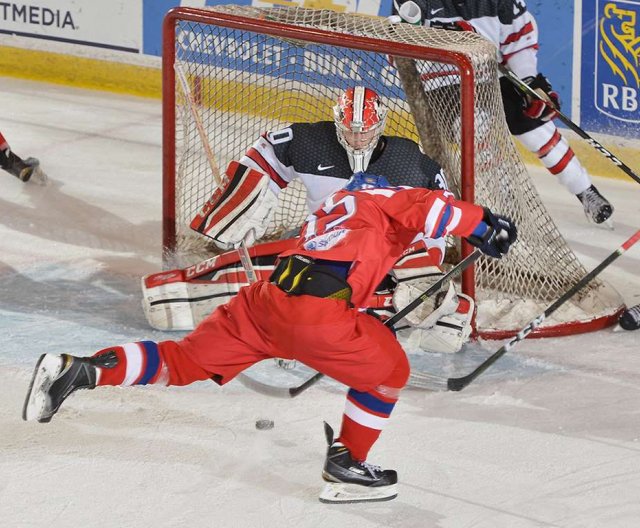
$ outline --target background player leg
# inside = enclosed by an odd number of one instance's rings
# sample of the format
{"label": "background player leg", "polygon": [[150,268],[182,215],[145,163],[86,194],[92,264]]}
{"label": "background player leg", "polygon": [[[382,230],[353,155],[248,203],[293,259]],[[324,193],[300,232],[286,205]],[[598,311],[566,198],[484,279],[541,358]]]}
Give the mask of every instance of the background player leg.
{"label": "background player leg", "polygon": [[500,85],[506,119],[510,131],[526,148],[537,156],[550,173],[557,177],[559,182],[581,201],[586,217],[595,223],[603,223],[613,214],[613,207],[597,190],[593,185],[590,176],[578,159],[565,138],[561,134],[553,122],[530,118],[522,110],[527,100],[525,95],[519,90],[506,78],[500,78]]}
{"label": "background player leg", "polygon": [[583,206],[585,214],[590,221],[599,224],[605,222],[613,212],[613,206],[603,197],[592,183],[589,175],[584,167],[580,162],[566,140],[552,122],[548,122],[540,127],[516,136],[531,152],[535,153],[549,172],[557,177],[560,183],[579,199]]}

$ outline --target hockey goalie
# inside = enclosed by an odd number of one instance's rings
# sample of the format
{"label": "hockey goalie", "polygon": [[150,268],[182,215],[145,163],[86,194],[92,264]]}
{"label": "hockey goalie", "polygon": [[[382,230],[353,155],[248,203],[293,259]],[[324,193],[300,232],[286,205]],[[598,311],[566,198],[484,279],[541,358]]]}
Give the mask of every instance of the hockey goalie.
{"label": "hockey goalie", "polygon": [[[386,107],[374,90],[356,85],[343,92],[334,108],[334,122],[294,123],[283,129],[263,134],[239,161],[231,162],[225,172],[226,178],[191,223],[191,228],[214,241],[225,252],[185,269],[167,271],[146,276],[142,281],[144,311],[151,326],[161,330],[191,330],[217,307],[236,295],[240,288],[253,280],[267,280],[272,272],[277,254],[295,245],[295,238],[251,245],[264,236],[277,205],[279,192],[297,178],[306,186],[308,211],[314,211],[330,195],[344,186],[354,173],[366,171],[384,177],[393,186],[423,187],[430,189],[446,189],[446,179],[441,167],[422,152],[418,144],[408,139],[384,135]],[[469,340],[475,304],[470,297],[455,292],[453,284],[449,283],[440,293],[409,314],[397,328],[403,332],[404,341],[429,352],[456,353]],[[383,319],[392,315],[422,293],[441,276],[446,242],[439,232],[434,238],[417,237],[412,246],[397,261],[368,303],[369,309]]]}

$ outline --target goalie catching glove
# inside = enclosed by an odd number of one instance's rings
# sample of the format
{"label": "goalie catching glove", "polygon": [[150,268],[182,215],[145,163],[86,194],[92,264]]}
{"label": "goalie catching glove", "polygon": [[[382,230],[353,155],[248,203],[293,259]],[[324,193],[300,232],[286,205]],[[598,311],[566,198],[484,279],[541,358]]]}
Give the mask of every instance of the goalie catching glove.
{"label": "goalie catching glove", "polygon": [[421,25],[423,20],[421,8],[416,3],[410,0],[402,4],[398,10],[398,15],[393,15],[387,18],[392,23],[398,23],[403,22],[415,25]]}
{"label": "goalie catching glove", "polygon": [[530,96],[525,96],[523,112],[527,117],[544,121],[548,121],[557,117],[560,106],[559,95],[553,89],[547,78],[539,72],[535,77],[531,76],[524,78],[523,81],[540,96],[543,100]]}
{"label": "goalie catching glove", "polygon": [[264,236],[278,202],[277,196],[269,189],[270,178],[265,174],[241,164],[236,161],[231,161],[226,171],[227,178],[206,203],[201,211],[192,221],[190,225],[192,229],[212,239],[220,248],[225,249],[237,248],[244,241],[247,245],[251,245],[258,239]]}
{"label": "goalie catching glove", "polygon": [[509,218],[499,215],[495,215],[488,209],[484,207],[484,214],[483,219],[474,230],[472,234],[467,237],[467,241],[485,254],[495,258],[500,258],[509,251],[510,246],[517,240],[517,229],[515,225]]}

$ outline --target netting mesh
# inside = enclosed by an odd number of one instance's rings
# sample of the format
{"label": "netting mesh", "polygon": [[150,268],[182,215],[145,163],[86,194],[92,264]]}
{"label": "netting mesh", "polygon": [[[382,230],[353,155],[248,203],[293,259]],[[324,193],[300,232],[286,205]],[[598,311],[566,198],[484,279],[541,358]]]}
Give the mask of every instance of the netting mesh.
{"label": "netting mesh", "polygon": [[[214,172],[222,171],[230,161],[239,159],[260,134],[299,121],[311,122],[332,119],[331,108],[342,90],[357,83],[376,89],[390,109],[385,134],[406,137],[420,142],[424,150],[444,167],[452,190],[457,193],[472,175],[462,174],[461,139],[464,134],[472,134],[475,154],[475,201],[512,218],[519,228],[519,240],[505,259],[481,259],[476,266],[476,299],[479,305],[478,324],[486,328],[519,328],[586,273],[569,248],[546,211],[518,155],[505,123],[497,76],[494,46],[474,33],[426,29],[405,24],[393,25],[383,19],[302,8],[257,8],[238,6],[220,6],[200,11],[281,23],[304,30],[323,30],[344,35],[344,46],[312,42],[308,31],[295,38],[273,36],[269,27],[259,32],[240,30],[202,21],[178,20],[175,31],[176,113],[176,253],[184,266],[209,255],[216,250],[188,228],[188,224],[218,185]],[[473,117],[462,116],[460,78],[456,66],[436,60],[408,60],[399,53],[391,60],[385,52],[358,50],[348,41],[351,36],[366,37],[373,43],[369,49],[379,49],[382,41],[418,45],[428,54],[456,52],[470,58],[475,78]],[[615,291],[596,281],[562,312],[557,314],[552,324],[587,320],[614,312],[621,303]],[[273,238],[299,227],[307,214],[304,187],[296,181],[281,194],[280,205],[268,233]]]}

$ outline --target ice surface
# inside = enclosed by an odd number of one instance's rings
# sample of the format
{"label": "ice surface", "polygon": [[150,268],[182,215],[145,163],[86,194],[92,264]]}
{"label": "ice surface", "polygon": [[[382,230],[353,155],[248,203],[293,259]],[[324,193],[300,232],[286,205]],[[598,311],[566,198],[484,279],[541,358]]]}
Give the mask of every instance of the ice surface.
{"label": "ice surface", "polygon": [[[222,388],[207,382],[184,388],[101,389],[72,396],[50,424],[23,423],[19,416],[33,365],[43,351],[88,354],[106,346],[144,338],[163,340],[176,335],[150,330],[140,307],[139,276],[160,270],[161,192],[161,111],[159,101],[98,93],[0,78],[3,101],[1,129],[18,155],[38,157],[51,180],[47,187],[28,185],[0,172],[0,525],[4,527],[113,526],[184,527],[359,527],[482,528],[589,527],[626,528],[640,525],[640,333],[606,330],[580,337],[524,341],[462,393],[406,390],[370,459],[399,470],[399,498],[386,504],[329,506],[317,502],[324,452],[323,419],[339,427],[345,389],[326,379],[293,400],[268,399],[234,383]],[[586,223],[579,202],[543,171],[535,170],[536,183],[562,232],[589,270],[638,229],[640,187],[636,183],[596,178],[596,185],[616,208],[613,233]],[[640,248],[631,249],[602,275],[617,288],[630,305],[640,302]],[[256,419],[273,419],[273,431],[255,430]],[[492,351],[499,343],[484,343]]]}

